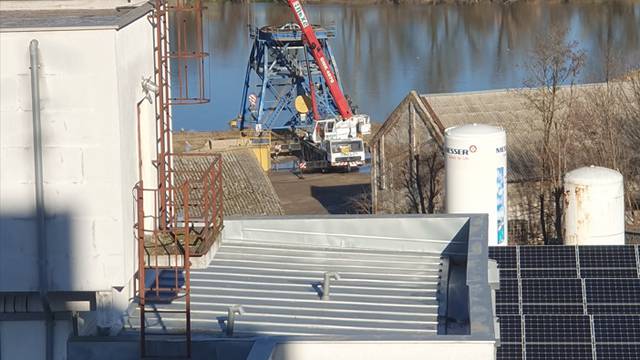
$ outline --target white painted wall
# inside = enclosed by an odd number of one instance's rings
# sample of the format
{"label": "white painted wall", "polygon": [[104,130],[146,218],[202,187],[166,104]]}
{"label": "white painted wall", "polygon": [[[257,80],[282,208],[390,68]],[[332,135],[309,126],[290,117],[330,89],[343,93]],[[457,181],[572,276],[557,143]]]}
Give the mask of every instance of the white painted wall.
{"label": "white painted wall", "polygon": [[[45,195],[51,290],[82,290],[109,289],[114,282],[123,283],[122,266],[116,267],[108,261],[113,248],[122,247],[120,228],[123,221],[120,195],[122,188],[120,181],[116,72],[114,51],[115,33],[109,30],[87,31],[66,32],[4,32],[0,38],[1,55],[0,62],[1,89],[0,96],[1,181],[0,185],[3,250],[0,256],[0,291],[37,291],[36,238],[31,217],[34,211],[34,181],[30,83],[28,46],[31,39],[37,39],[40,45],[42,118]],[[30,230],[26,235],[20,231],[26,228]]]}
{"label": "white painted wall", "polygon": [[[129,285],[133,284],[133,275],[137,267],[137,244],[134,240],[132,227],[135,216],[132,198],[132,188],[140,179],[138,163],[138,107],[140,111],[140,120],[142,164],[142,177],[146,188],[153,188],[157,181],[156,170],[152,163],[156,156],[155,141],[156,137],[155,112],[155,104],[145,99],[145,93],[141,84],[143,78],[150,78],[155,82],[154,71],[153,33],[148,20],[144,17],[116,32],[116,44],[115,51],[117,74],[119,134],[120,145],[119,162],[121,166],[120,181],[125,187],[120,194],[123,206],[123,218],[132,220],[123,222],[120,229],[121,236],[124,240],[124,257],[114,253],[115,257],[120,259]],[[129,286],[127,297],[119,297],[118,308],[126,307],[133,294],[133,286]],[[147,193],[145,197],[146,203],[145,214],[152,214],[154,203],[152,193]]]}
{"label": "white painted wall", "polygon": [[[152,76],[154,66],[152,29],[145,16],[118,31],[113,29],[33,32],[0,32],[0,164],[0,291],[38,291],[37,245],[34,216],[35,198],[29,58],[28,45],[33,38],[39,40],[44,170],[44,190],[47,217],[49,291],[79,291],[100,292],[102,299],[99,303],[109,307],[100,319],[102,326],[118,326],[118,319],[133,295],[132,286],[137,257],[133,228],[134,218],[133,187],[138,180],[137,105],[144,96],[140,79]],[[151,161],[154,153],[155,126],[154,105],[145,100],[140,105],[142,117],[143,175],[151,186],[156,181]],[[23,326],[45,326],[38,322],[18,323],[16,330],[9,331],[10,336],[31,336]],[[2,360],[10,349],[12,342],[3,328],[1,354]],[[67,330],[55,336],[62,336],[66,345]]]}
{"label": "white painted wall", "polygon": [[352,342],[348,341],[320,342],[311,342],[297,341],[278,344],[271,357],[272,360],[356,360],[395,359],[418,360],[423,359],[460,360],[484,360],[495,359],[495,347],[494,342],[486,341],[397,341],[370,341]]}

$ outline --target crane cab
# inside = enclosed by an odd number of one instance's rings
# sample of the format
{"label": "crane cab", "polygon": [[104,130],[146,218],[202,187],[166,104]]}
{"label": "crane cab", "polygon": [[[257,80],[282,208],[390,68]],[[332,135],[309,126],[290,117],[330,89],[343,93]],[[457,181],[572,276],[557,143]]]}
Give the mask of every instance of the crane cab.
{"label": "crane cab", "polygon": [[357,138],[350,140],[327,140],[323,146],[327,153],[327,162],[332,167],[358,167],[364,165],[365,161],[365,153],[363,140],[359,138]]}

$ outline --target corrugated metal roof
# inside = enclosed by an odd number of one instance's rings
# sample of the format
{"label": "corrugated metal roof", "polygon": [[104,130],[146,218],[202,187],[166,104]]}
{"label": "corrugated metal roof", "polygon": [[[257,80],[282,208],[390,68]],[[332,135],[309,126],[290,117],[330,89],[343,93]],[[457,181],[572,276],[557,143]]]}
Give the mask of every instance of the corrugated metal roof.
{"label": "corrugated metal roof", "polygon": [[[442,264],[439,253],[429,253],[321,247],[299,244],[269,244],[247,241],[225,241],[221,246],[208,268],[191,272],[192,329],[199,331],[224,332],[228,306],[239,304],[243,306],[245,313],[236,319],[235,332],[239,335],[385,335],[393,334],[436,335],[438,326],[438,301],[436,297]],[[149,319],[148,324],[152,330],[169,331],[184,328],[184,314],[161,313],[159,317]],[[321,300],[320,283],[326,270],[340,273],[340,280],[332,282],[330,302]],[[169,305],[156,305],[161,309],[179,309],[184,306],[180,299]],[[131,318],[131,326],[137,327],[138,314]],[[168,272],[167,282],[173,282]]]}

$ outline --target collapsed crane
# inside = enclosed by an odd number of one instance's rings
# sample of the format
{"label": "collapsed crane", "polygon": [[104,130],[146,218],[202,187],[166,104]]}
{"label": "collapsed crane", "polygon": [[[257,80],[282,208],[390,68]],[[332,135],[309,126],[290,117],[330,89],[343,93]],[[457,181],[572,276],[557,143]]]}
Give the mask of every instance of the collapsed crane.
{"label": "collapsed crane", "polygon": [[[342,89],[338,71],[328,40],[333,35],[332,31],[310,23],[299,0],[289,0],[288,4],[295,16],[296,22],[279,27],[267,26],[257,29],[252,35],[255,39],[247,69],[241,111],[238,119],[240,128],[244,129],[253,125],[256,130],[269,129],[275,130],[284,128],[299,130],[301,147],[298,154],[301,168],[359,167],[365,163],[365,151],[362,137],[370,132],[370,121],[367,115],[355,113]],[[258,81],[252,80],[252,74],[257,74]],[[249,92],[255,82],[256,92]]]}

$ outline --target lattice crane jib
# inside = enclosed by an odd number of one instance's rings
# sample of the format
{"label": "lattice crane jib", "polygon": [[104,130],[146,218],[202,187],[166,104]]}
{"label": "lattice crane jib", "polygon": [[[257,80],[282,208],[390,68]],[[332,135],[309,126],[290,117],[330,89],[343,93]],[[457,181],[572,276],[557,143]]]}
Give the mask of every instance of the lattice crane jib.
{"label": "lattice crane jib", "polygon": [[[298,24],[291,23],[280,26],[267,26],[255,29],[250,34],[254,42],[246,69],[245,80],[238,123],[241,129],[254,128],[268,129],[278,127],[302,127],[312,124],[313,120],[336,117],[340,113],[332,96],[330,88],[322,74],[321,68],[313,58],[307,42],[303,40],[303,34]],[[335,30],[313,25],[319,45],[327,56],[328,66],[335,75],[337,82],[341,88],[340,78],[329,40],[335,36]],[[309,103],[309,112],[301,114],[296,108],[294,103],[300,95]]]}

